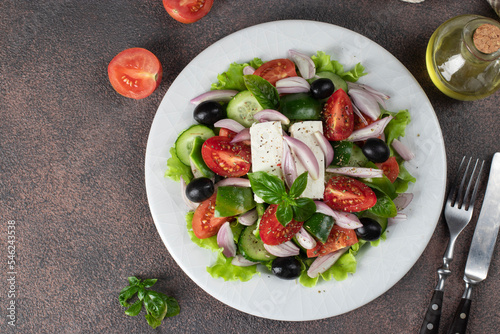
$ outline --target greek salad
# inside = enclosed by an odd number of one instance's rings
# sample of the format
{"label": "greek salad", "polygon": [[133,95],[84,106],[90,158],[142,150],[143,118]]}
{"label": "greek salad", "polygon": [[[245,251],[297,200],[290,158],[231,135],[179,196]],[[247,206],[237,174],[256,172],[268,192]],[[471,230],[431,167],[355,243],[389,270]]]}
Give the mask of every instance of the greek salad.
{"label": "greek salad", "polygon": [[385,102],[389,96],[357,81],[367,73],[359,62],[347,72],[340,63],[321,51],[312,56],[290,49],[286,58],[264,61],[257,57],[246,63],[231,63],[207,92],[191,99],[195,124],[180,133],[170,152],[165,176],[181,183],[181,194],[189,209],[185,219],[191,240],[200,246],[218,252],[216,263],[206,269],[215,278],[246,281],[266,269],[281,279],[297,279],[303,286],[312,287],[320,280],[342,280],[356,271],[356,255],[364,244],[375,246],[386,238],[388,224],[407,218],[403,210],[414,197],[408,191],[409,182],[417,182],[403,164],[415,156],[401,140],[410,121],[409,110],[387,111]]}

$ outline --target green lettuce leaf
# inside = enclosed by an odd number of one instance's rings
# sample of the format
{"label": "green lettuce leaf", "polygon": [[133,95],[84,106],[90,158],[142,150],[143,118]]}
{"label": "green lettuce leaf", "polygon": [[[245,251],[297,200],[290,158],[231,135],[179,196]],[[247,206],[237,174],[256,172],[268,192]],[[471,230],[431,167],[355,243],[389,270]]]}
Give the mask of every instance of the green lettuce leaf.
{"label": "green lettuce leaf", "polygon": [[232,63],[227,71],[222,73],[217,76],[218,82],[212,84],[211,89],[214,90],[236,90],[240,91],[247,90],[243,78],[243,68],[247,66],[251,66],[257,68],[263,64],[262,60],[258,58],[254,58],[253,60],[247,63],[240,64],[236,63]]}
{"label": "green lettuce leaf", "polygon": [[392,155],[395,155],[391,145],[394,139],[405,136],[405,132],[406,126],[410,123],[411,119],[410,114],[408,110],[402,110],[395,114],[385,111],[384,110],[384,114],[388,114],[393,115],[394,118],[388,123],[384,131],[387,143],[391,150]]}
{"label": "green lettuce leaf", "polygon": [[320,72],[327,71],[332,72],[338,75],[343,79],[351,82],[355,82],[362,76],[368,74],[364,72],[364,67],[360,63],[356,64],[354,68],[347,72],[345,72],[342,64],[335,60],[331,60],[329,55],[328,55],[322,51],[318,51],[317,54],[311,57],[316,67],[316,72]]}
{"label": "green lettuce leaf", "polygon": [[326,281],[333,279],[337,281],[341,281],[347,278],[349,273],[356,273],[357,262],[353,254],[350,249],[340,257],[335,264],[323,273],[322,272],[321,277]]}
{"label": "green lettuce leaf", "polygon": [[165,172],[164,176],[169,178],[175,181],[180,181],[180,177],[182,176],[186,183],[189,183],[193,177],[193,175],[190,167],[182,163],[178,157],[176,151],[175,147],[172,147],[169,152],[170,152],[171,156],[167,161],[167,169]]}
{"label": "green lettuce leaf", "polygon": [[226,258],[222,253],[222,249],[219,249],[217,259],[215,264],[211,267],[207,267],[207,271],[212,277],[217,278],[222,278],[226,281],[232,281],[239,280],[245,282],[251,279],[254,275],[259,273],[256,269],[256,265],[244,267],[235,266],[231,264],[232,258]]}
{"label": "green lettuce leaf", "polygon": [[400,171],[398,177],[394,183],[394,188],[395,186],[396,193],[403,193],[407,191],[408,190],[409,182],[413,182],[414,183],[416,182],[416,178],[411,175],[404,166],[402,161],[399,166]]}

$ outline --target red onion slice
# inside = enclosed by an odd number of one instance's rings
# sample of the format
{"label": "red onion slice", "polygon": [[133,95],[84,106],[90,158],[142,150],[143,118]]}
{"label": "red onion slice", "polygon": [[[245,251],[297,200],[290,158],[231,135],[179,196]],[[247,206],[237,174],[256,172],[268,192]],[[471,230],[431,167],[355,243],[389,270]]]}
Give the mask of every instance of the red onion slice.
{"label": "red onion slice", "polygon": [[353,108],[354,112],[361,120],[365,125],[368,125],[368,123],[363,115],[360,111],[356,106],[356,105],[353,104]]}
{"label": "red onion slice", "polygon": [[325,214],[333,217],[336,225],[343,228],[350,229],[354,229],[364,226],[360,222],[358,217],[355,215],[350,213],[344,212],[335,211],[332,209],[325,203],[321,201],[314,201],[317,208],[316,212]]}
{"label": "red onion slice", "polygon": [[388,218],[388,226],[391,226],[396,224],[407,219],[407,215],[403,213],[399,213],[399,211],[395,217]]}
{"label": "red onion slice", "polygon": [[202,94],[190,100],[191,103],[197,105],[201,103],[202,102],[211,100],[215,101],[219,101],[226,102],[230,101],[232,97],[236,95],[239,92],[235,90],[214,90]]}
{"label": "red onion slice", "polygon": [[246,128],[237,133],[237,135],[229,142],[231,143],[235,143],[247,140],[251,140],[250,132],[250,128]]}
{"label": "red onion slice", "polygon": [[223,254],[227,257],[234,257],[236,254],[236,245],[234,241],[234,237],[229,222],[225,222],[220,228],[217,234],[217,243],[219,247],[223,248]]}
{"label": "red onion slice", "polygon": [[250,75],[254,74],[255,70],[253,67],[248,65],[243,68],[243,75]]}
{"label": "red onion slice", "polygon": [[288,145],[286,141],[283,142],[283,143],[282,166],[281,166],[285,181],[286,185],[290,188],[297,177],[298,177],[295,163]]}
{"label": "red onion slice", "polygon": [[264,248],[271,254],[278,257],[284,257],[295,256],[299,254],[300,250],[292,241],[287,241],[287,242],[277,245],[270,245],[264,244]]}
{"label": "red onion slice", "polygon": [[218,121],[214,123],[214,127],[220,128],[224,128],[232,131],[238,133],[246,128],[238,122],[232,119],[227,119],[227,118]]}
{"label": "red onion slice", "polygon": [[378,119],[381,113],[379,104],[378,104],[377,100],[372,97],[368,92],[358,89],[349,89],[348,93],[351,98],[353,103],[357,106],[360,111],[369,117],[373,120]]}
{"label": "red onion slice", "polygon": [[189,210],[193,210],[194,211],[198,207],[199,203],[195,203],[189,200],[186,195],[186,184],[182,176],[180,177],[181,191],[181,196],[183,200],[187,206]]}
{"label": "red onion slice", "polygon": [[370,93],[371,95],[376,96],[383,100],[386,100],[390,98],[391,97],[375,89],[370,86],[363,84],[355,83],[351,82],[347,82],[349,90],[350,89],[363,89]]}
{"label": "red onion slice", "polygon": [[346,140],[351,141],[362,141],[371,138],[376,138],[383,134],[384,130],[388,123],[392,120],[393,116],[389,116],[376,121],[368,126],[358,130],[354,131]]}
{"label": "red onion slice", "polygon": [[304,92],[308,92],[310,89],[310,85],[308,81],[303,78],[298,76],[293,76],[295,77],[287,77],[283,79],[278,80],[276,83],[276,88],[293,88],[298,87],[303,88]]}
{"label": "red onion slice", "polygon": [[399,155],[406,161],[412,160],[415,156],[415,154],[405,145],[400,141],[398,139],[394,139],[392,143],[393,148],[394,148]]}
{"label": "red onion slice", "polygon": [[307,170],[309,174],[313,180],[317,180],[319,177],[319,164],[314,154],[308,146],[301,141],[295,138],[285,136],[284,139],[290,147],[290,148],[295,154],[298,159]]}
{"label": "red onion slice", "polygon": [[270,109],[265,109],[263,110],[258,112],[254,114],[253,118],[257,121],[259,122],[274,121],[278,121],[285,125],[289,125],[290,121],[287,117],[278,111]]}
{"label": "red onion slice", "polygon": [[306,249],[312,249],[316,247],[317,243],[317,241],[302,227],[299,231],[295,236],[297,240],[302,247]]}
{"label": "red onion slice", "polygon": [[314,278],[329,269],[350,247],[346,247],[333,252],[326,255],[317,257],[308,269],[307,274],[309,277]]}
{"label": "red onion slice", "polygon": [[257,264],[260,262],[256,262],[250,261],[243,257],[242,255],[238,254],[232,259],[231,264],[237,266],[241,267],[245,267]]}
{"label": "red onion slice", "polygon": [[330,164],[333,160],[334,156],[334,152],[333,148],[328,140],[321,132],[317,131],[314,134],[316,140],[318,144],[323,152],[325,156],[325,166],[329,166]]}
{"label": "red onion slice", "polygon": [[258,214],[256,209],[254,209],[242,214],[238,217],[238,222],[243,225],[246,226],[250,226],[254,224],[258,219]]}
{"label": "red onion slice", "polygon": [[396,206],[397,210],[400,211],[404,209],[410,204],[413,199],[414,195],[411,193],[400,193],[393,201]]}
{"label": "red onion slice", "polygon": [[309,91],[310,90],[306,90],[302,87],[281,87],[277,88],[277,90],[280,95],[286,94],[305,93]]}
{"label": "red onion slice", "polygon": [[326,169],[327,172],[350,176],[354,177],[367,178],[379,178],[383,177],[383,170],[379,169],[372,168],[356,167],[332,167]]}
{"label": "red onion slice", "polygon": [[248,179],[238,178],[226,178],[216,183],[214,186],[215,189],[222,186],[227,186],[246,187],[251,187],[250,181]]}
{"label": "red onion slice", "polygon": [[310,57],[302,53],[298,52],[294,50],[289,50],[289,56],[294,62],[297,66],[301,75],[304,79],[310,79],[314,77],[316,72],[315,64],[314,63]]}

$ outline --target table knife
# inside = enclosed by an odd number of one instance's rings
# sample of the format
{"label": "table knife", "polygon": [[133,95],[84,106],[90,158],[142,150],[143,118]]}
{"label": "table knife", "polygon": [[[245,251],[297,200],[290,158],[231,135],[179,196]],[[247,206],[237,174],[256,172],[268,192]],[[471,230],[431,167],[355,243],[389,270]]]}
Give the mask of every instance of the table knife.
{"label": "table knife", "polygon": [[486,279],[494,249],[500,225],[500,151],[493,155],[488,182],[482,206],[471,244],[466,264],[464,276],[465,288],[461,301],[455,314],[452,325],[449,329],[448,334],[465,334],[471,306],[471,299],[472,287]]}

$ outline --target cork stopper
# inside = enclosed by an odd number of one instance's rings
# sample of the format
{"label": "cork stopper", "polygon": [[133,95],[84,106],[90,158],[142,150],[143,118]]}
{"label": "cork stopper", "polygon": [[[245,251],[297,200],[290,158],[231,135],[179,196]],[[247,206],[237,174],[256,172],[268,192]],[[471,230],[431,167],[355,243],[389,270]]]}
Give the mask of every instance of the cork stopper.
{"label": "cork stopper", "polygon": [[480,51],[486,54],[490,54],[495,52],[500,49],[500,28],[494,25],[490,24],[483,24],[477,28],[474,33],[473,37],[473,41],[476,48]]}

